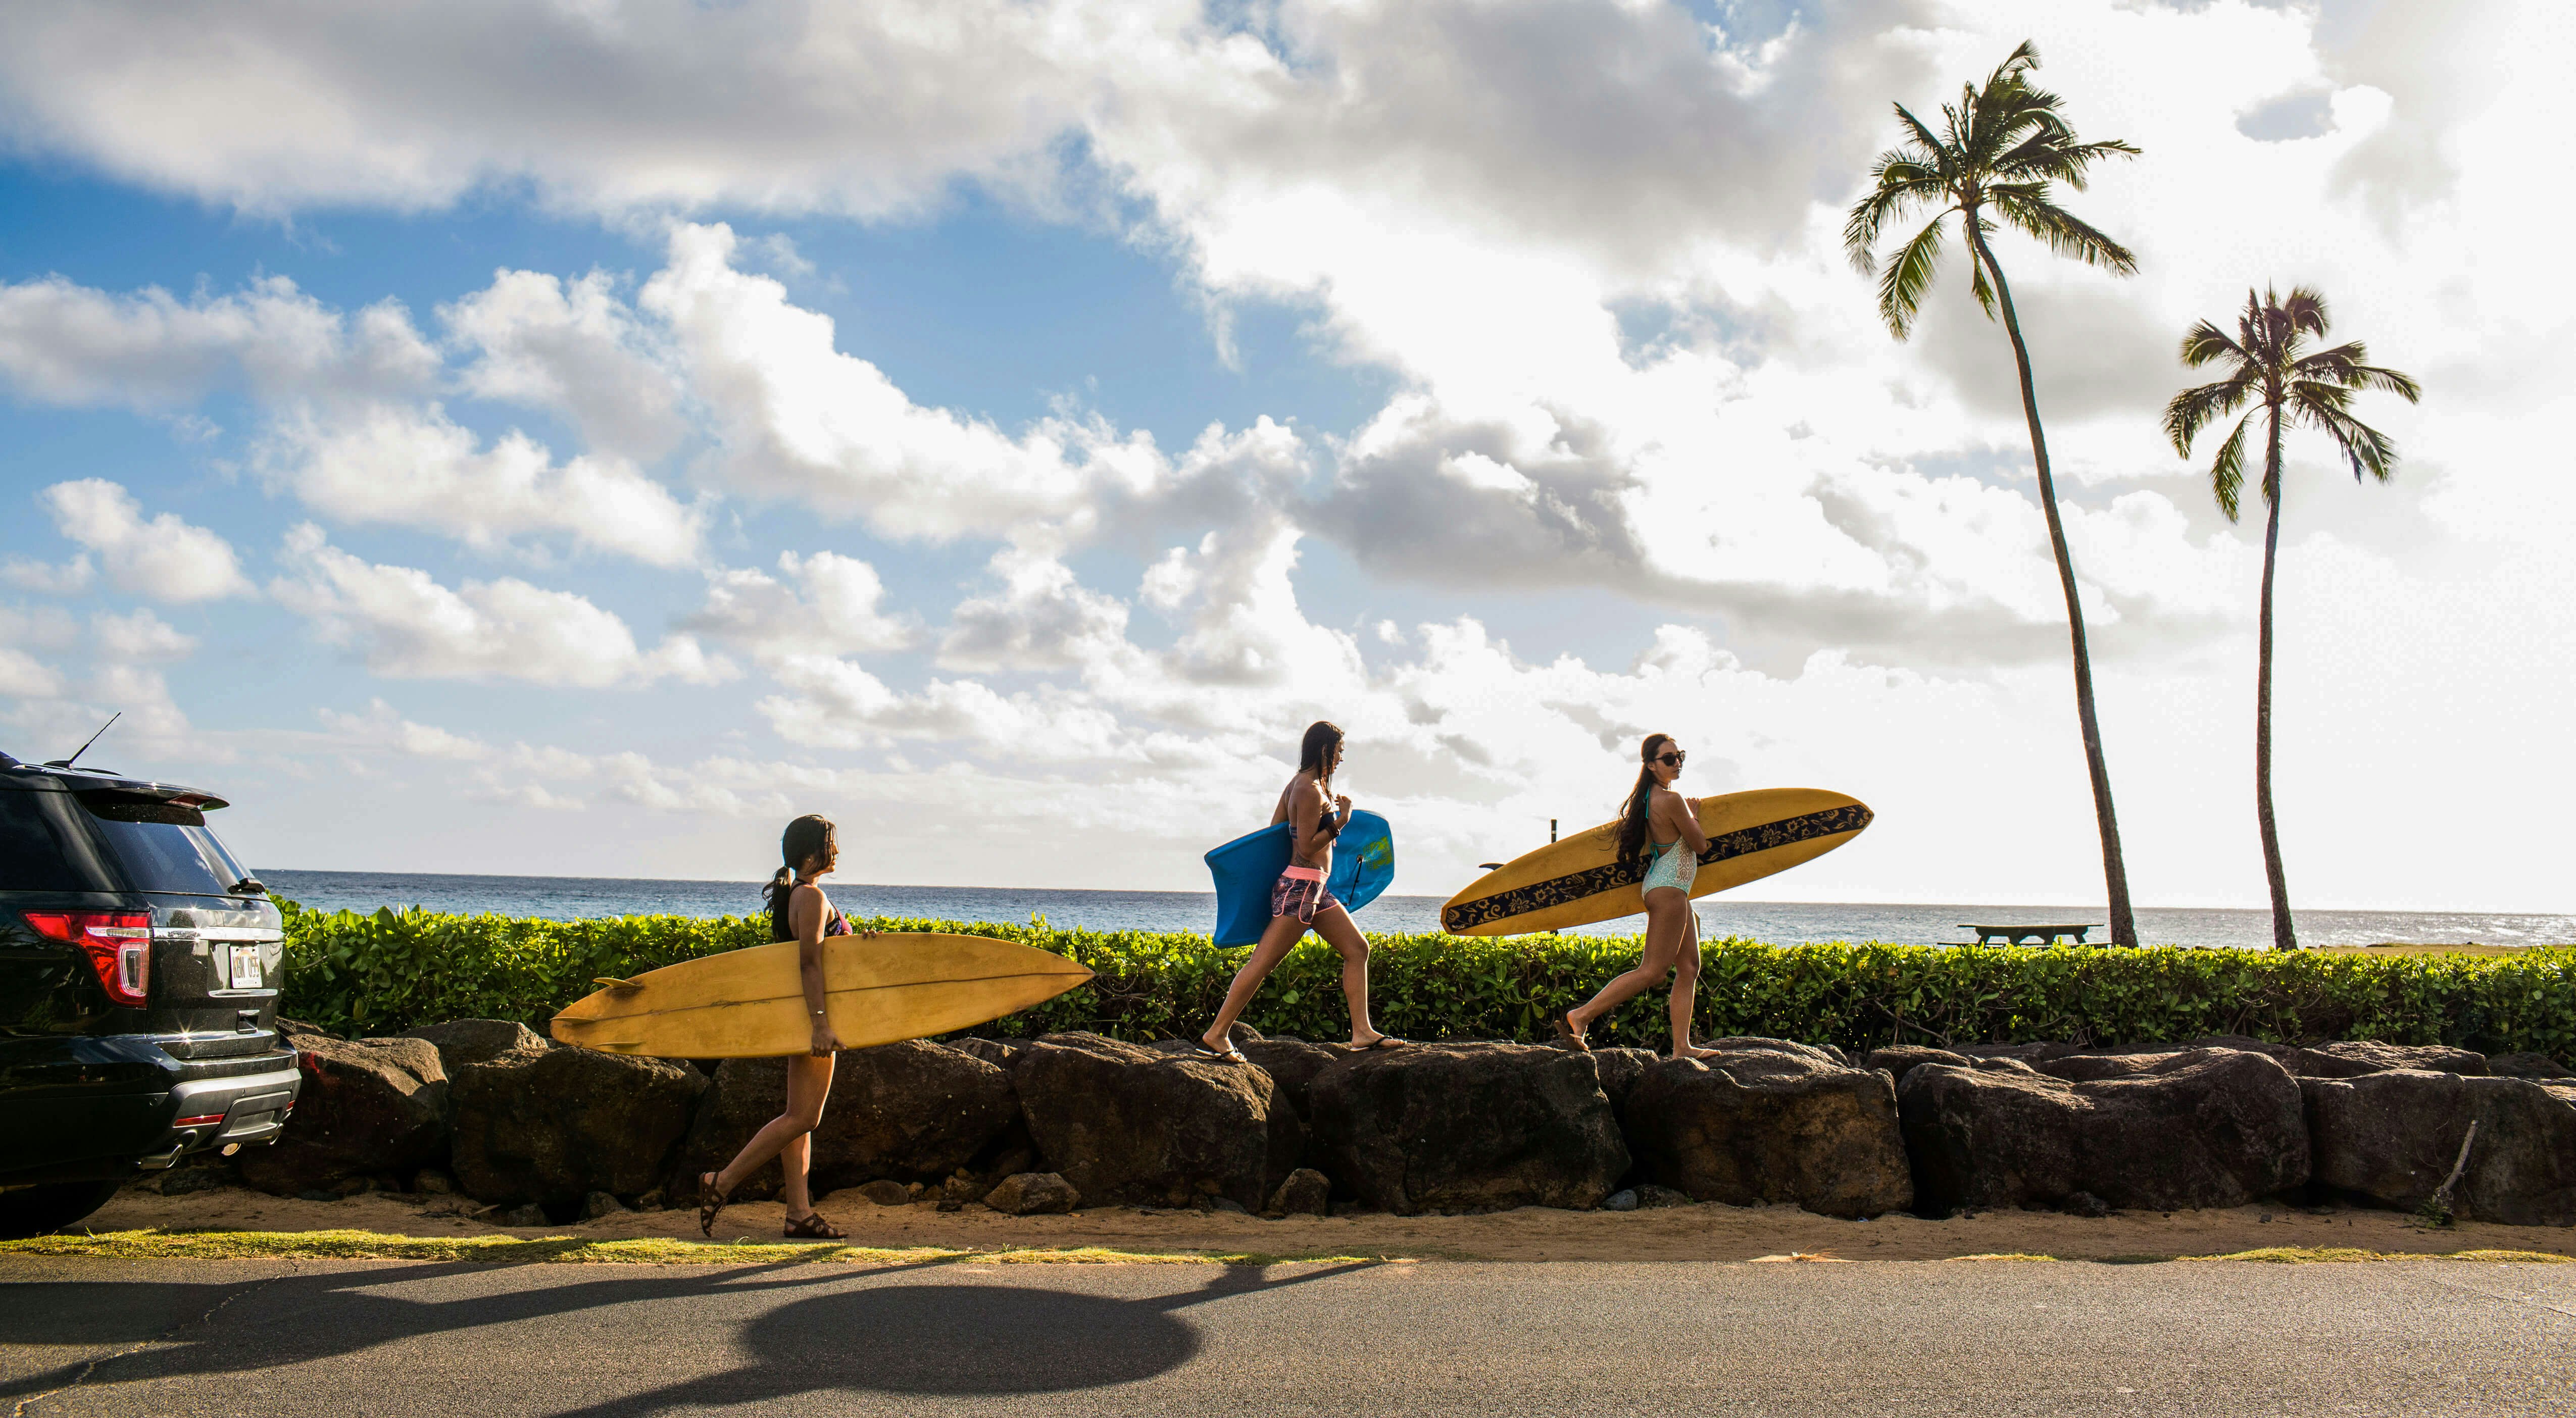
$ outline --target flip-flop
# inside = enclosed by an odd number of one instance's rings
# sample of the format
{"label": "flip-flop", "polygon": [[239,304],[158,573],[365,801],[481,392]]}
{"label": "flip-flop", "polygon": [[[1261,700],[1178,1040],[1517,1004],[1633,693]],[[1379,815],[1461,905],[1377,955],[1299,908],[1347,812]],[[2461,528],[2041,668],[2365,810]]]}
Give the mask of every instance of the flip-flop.
{"label": "flip-flop", "polygon": [[1208,1044],[1202,1039],[1192,1039],[1191,1043],[1199,1056],[1233,1063],[1248,1064],[1250,1060],[1229,1040],[1225,1048],[1219,1049]]}
{"label": "flip-flop", "polygon": [[1373,1041],[1365,1045],[1355,1044],[1350,1047],[1360,1051],[1371,1051],[1409,1048],[1411,1041],[1395,1036],[1381,1034]]}
{"label": "flip-flop", "polygon": [[1582,1032],[1575,1029],[1570,1021],[1571,1007],[1551,1015],[1550,1024],[1560,1043],[1569,1050],[1580,1052],[1589,1052],[1590,1048]]}

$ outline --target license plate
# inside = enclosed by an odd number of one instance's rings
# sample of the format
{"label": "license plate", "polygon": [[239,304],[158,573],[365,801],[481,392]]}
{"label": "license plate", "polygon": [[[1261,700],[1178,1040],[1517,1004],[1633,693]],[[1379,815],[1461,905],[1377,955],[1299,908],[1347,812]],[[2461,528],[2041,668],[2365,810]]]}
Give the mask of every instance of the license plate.
{"label": "license plate", "polygon": [[237,945],[229,947],[231,987],[237,989],[259,989],[263,984],[259,947],[254,945]]}

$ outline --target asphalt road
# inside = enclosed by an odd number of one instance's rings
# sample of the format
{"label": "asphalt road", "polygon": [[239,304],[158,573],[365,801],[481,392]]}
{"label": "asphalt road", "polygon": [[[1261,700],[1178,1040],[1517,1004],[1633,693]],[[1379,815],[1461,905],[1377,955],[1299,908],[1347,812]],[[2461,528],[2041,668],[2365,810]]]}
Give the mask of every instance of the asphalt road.
{"label": "asphalt road", "polygon": [[141,1263],[15,1259],[0,1263],[0,1412],[24,1415],[641,1415],[723,1409],[762,1413],[1235,1414],[2019,1414],[2400,1415],[2576,1413],[2576,1266],[2425,1263],[2339,1265],[1948,1263],[1851,1265],[1483,1263],[1246,1268],[1152,1265],[669,1267],[230,1262]]}

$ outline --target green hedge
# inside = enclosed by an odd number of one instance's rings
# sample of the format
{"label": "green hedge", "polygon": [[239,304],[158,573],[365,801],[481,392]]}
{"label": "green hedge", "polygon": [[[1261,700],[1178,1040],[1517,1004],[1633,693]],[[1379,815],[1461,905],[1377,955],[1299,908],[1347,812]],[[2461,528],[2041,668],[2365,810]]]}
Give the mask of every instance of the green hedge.
{"label": "green hedge", "polygon": [[[1866,1048],[1897,1042],[2162,1042],[2228,1032],[2299,1043],[2341,1038],[2451,1044],[2496,1052],[2531,1050],[2576,1060],[2576,949],[2527,955],[2364,957],[2238,950],[1810,945],[1780,947],[1733,938],[1705,945],[1696,1024],[1703,1035],[1754,1035]],[[594,976],[621,976],[766,940],[766,918],[629,917],[573,922],[383,910],[371,915],[289,909],[283,1005],[286,1014],[344,1034],[381,1034],[458,1017],[517,1018],[542,1031],[552,1011],[590,992]],[[1500,940],[1429,935],[1370,936],[1374,1023],[1409,1038],[1543,1039],[1548,1012],[1579,1000],[1635,961],[1637,938],[1544,935]],[[976,1032],[1018,1036],[1079,1028],[1144,1041],[1204,1028],[1246,951],[1217,948],[1203,935],[875,918],[853,924],[884,930],[941,930],[1011,939],[1080,961],[1097,973],[1089,985]],[[1311,938],[1274,972],[1245,1018],[1257,1030],[1321,1040],[1348,1037],[1335,953]],[[1663,1047],[1665,996],[1652,991],[1594,1028],[1594,1041]]]}

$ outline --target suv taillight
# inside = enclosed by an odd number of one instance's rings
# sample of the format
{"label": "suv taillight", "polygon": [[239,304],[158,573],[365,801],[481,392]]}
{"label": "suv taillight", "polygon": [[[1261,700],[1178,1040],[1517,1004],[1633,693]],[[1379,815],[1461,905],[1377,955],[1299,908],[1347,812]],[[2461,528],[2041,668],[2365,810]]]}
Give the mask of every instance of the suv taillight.
{"label": "suv taillight", "polygon": [[120,1006],[141,1007],[146,1003],[150,955],[151,919],[148,913],[26,911],[21,914],[40,935],[77,946],[83,951],[111,1000]]}

